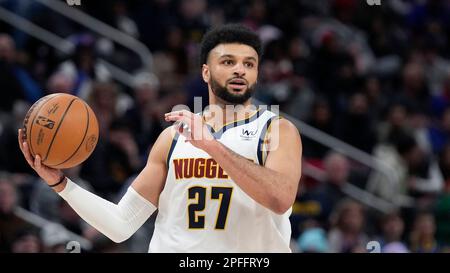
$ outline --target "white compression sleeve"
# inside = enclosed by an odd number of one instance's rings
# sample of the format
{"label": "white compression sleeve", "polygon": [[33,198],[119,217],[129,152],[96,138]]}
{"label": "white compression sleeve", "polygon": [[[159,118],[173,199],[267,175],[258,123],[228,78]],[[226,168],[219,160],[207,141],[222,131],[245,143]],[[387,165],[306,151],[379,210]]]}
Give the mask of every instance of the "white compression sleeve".
{"label": "white compression sleeve", "polygon": [[67,183],[65,188],[59,194],[79,215],[84,220],[113,241],[117,243],[125,241],[127,239],[137,231],[156,209],[154,205],[138,193],[130,186],[127,191],[118,204],[115,204],[100,197],[82,188],[67,178]]}

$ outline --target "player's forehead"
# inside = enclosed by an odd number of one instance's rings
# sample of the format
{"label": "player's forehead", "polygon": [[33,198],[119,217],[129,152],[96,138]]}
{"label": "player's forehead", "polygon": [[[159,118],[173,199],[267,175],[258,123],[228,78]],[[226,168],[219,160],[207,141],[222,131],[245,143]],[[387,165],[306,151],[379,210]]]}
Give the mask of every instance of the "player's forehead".
{"label": "player's forehead", "polygon": [[231,57],[241,59],[253,59],[258,61],[258,55],[255,49],[249,45],[237,43],[224,43],[218,45],[211,50],[209,56],[210,60],[218,59],[226,57]]}

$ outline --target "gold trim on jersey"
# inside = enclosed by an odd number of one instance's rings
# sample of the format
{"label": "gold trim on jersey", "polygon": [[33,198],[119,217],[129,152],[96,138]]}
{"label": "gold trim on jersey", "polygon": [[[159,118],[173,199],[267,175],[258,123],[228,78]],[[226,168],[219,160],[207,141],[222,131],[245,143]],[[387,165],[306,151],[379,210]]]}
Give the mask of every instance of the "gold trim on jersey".
{"label": "gold trim on jersey", "polygon": [[258,109],[253,113],[247,117],[240,119],[234,120],[230,122],[224,124],[219,128],[217,130],[215,129],[210,125],[209,125],[205,119],[204,115],[202,115],[202,118],[205,123],[211,128],[214,133],[220,132],[222,130],[229,125],[235,123],[243,122],[244,121],[249,120],[259,113],[259,112],[263,113],[261,112],[262,108]]}
{"label": "gold trim on jersey", "polygon": [[262,146],[264,146],[260,149],[262,149],[262,163],[264,167],[265,163],[265,162],[269,152],[268,149],[269,141],[268,137],[270,133],[273,122],[277,120],[281,120],[283,118],[280,116],[275,116],[273,120],[270,123],[266,131],[264,136]]}

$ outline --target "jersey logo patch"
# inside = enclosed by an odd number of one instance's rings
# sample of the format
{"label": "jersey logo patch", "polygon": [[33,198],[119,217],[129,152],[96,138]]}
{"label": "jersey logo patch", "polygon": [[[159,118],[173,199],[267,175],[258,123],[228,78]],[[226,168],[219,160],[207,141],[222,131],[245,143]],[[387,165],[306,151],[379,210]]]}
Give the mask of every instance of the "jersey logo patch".
{"label": "jersey logo patch", "polygon": [[258,129],[257,129],[254,131],[246,129],[242,129],[240,136],[242,139],[246,140],[250,140],[256,137],[257,135]]}

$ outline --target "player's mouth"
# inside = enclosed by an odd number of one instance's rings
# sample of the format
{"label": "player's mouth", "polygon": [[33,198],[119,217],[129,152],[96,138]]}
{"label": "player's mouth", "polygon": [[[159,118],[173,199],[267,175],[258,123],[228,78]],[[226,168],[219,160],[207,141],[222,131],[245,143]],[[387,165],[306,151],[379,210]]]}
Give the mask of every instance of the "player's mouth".
{"label": "player's mouth", "polygon": [[247,88],[247,81],[243,79],[233,79],[228,82],[228,86],[231,87],[229,88],[236,92],[239,92]]}

